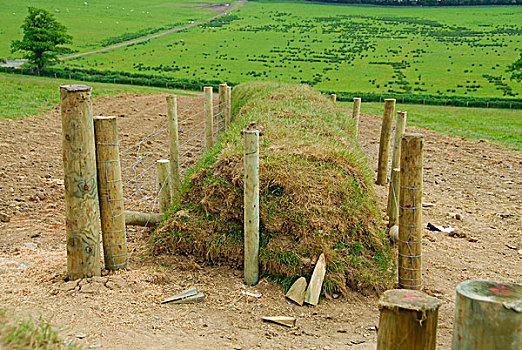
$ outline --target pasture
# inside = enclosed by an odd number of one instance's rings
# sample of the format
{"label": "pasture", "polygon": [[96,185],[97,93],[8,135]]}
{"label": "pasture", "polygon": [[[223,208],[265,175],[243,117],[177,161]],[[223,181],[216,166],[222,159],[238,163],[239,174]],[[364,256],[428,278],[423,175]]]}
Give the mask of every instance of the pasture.
{"label": "pasture", "polygon": [[150,0],[146,1],[132,0],[117,0],[108,2],[83,0],[55,0],[51,2],[42,0],[22,0],[18,1],[6,1],[0,2],[0,13],[2,17],[0,24],[0,57],[14,57],[10,52],[10,42],[14,39],[20,39],[23,34],[20,27],[27,13],[27,6],[43,8],[54,14],[58,21],[64,24],[73,38],[73,44],[69,46],[76,51],[85,51],[132,39],[175,27],[209,16],[213,13],[213,8],[192,8],[202,6],[197,4],[190,4],[196,0]]}
{"label": "pasture", "polygon": [[521,85],[510,80],[505,68],[518,57],[522,36],[522,8],[516,6],[435,8],[413,7],[397,8],[303,3],[298,2],[251,1],[232,13],[204,25],[143,43],[70,60],[65,63],[68,67],[89,68],[104,71],[119,71],[185,78],[226,80],[233,82],[256,80],[305,83],[322,90],[400,93],[439,94],[462,96],[519,97],[522,91]]}

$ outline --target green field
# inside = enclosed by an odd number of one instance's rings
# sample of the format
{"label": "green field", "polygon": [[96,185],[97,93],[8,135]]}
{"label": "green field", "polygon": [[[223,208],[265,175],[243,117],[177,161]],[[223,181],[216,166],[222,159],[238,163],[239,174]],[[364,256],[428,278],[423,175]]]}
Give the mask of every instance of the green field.
{"label": "green field", "polygon": [[393,93],[444,94],[452,96],[521,97],[522,84],[510,81],[506,67],[518,58],[522,37],[522,6],[457,7],[432,8],[420,7],[380,7],[273,1],[250,1],[238,10],[211,23],[131,46],[67,61],[67,66],[197,79],[215,79],[236,82],[259,80],[306,83],[323,90]]}
{"label": "green field", "polygon": [[56,18],[68,28],[68,32],[73,36],[73,42],[72,49],[82,51],[98,48],[109,41],[119,41],[123,35],[130,38],[138,35],[142,36],[160,28],[167,29],[186,24],[191,21],[211,16],[214,12],[208,9],[202,9],[186,8],[197,6],[197,4],[191,4],[194,0],[113,0],[109,1],[89,0],[55,0],[51,1],[41,0],[20,0],[16,1],[0,1],[0,57],[16,57],[20,54],[10,54],[10,42],[14,39],[20,39],[23,34],[20,27],[27,13],[27,7],[44,8],[54,14]]}
{"label": "green field", "polygon": [[[28,116],[40,114],[53,108],[53,104],[58,104],[60,95],[59,88],[60,84],[82,84],[82,81],[64,80],[49,78],[42,78],[30,76],[18,76],[0,73],[0,120],[5,119],[15,119]],[[125,85],[113,84],[89,83],[93,88],[93,95],[114,95],[128,92],[143,93],[154,93],[169,92],[169,90],[158,88],[141,87]]]}
{"label": "green field", "polygon": [[[432,129],[441,132],[474,139],[485,139],[518,150],[522,150],[522,119],[520,110],[472,108],[458,107],[418,105],[403,105],[399,103],[395,109],[408,111],[408,124]],[[43,113],[59,103],[59,85],[66,83],[82,83],[84,82],[28,76],[18,76],[0,73],[0,119],[14,119]],[[172,90],[116,84],[89,83],[93,88],[93,95],[129,93],[161,93],[172,92]],[[363,101],[361,112],[371,114],[382,115],[383,103],[368,103]],[[341,102],[341,106],[351,109],[351,103]]]}
{"label": "green field", "polygon": [[[474,108],[401,104],[399,102],[396,106],[396,110],[408,111],[407,120],[408,125],[412,125],[429,128],[440,132],[477,140],[483,139],[521,151],[522,149],[522,112],[518,110]],[[383,103],[364,103],[363,101],[360,112],[382,116],[383,112]],[[342,102],[341,105],[351,109],[352,103]]]}

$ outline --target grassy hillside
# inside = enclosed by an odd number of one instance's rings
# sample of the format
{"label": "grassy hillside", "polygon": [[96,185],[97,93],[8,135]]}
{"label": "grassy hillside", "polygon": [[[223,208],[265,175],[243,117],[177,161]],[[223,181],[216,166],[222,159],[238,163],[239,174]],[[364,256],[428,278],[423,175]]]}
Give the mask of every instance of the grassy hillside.
{"label": "grassy hillside", "polygon": [[321,90],[437,94],[464,96],[522,96],[522,84],[511,81],[505,71],[507,66],[518,58],[522,41],[522,6],[424,8],[420,7],[376,7],[311,3],[294,1],[254,1],[212,23],[132,46],[68,61],[67,66],[152,74],[162,76],[225,80],[236,82],[259,80],[309,84]]}
{"label": "grassy hillside", "polygon": [[0,57],[16,57],[8,51],[11,40],[21,38],[23,33],[20,27],[27,13],[27,6],[43,8],[53,13],[57,19],[67,27],[69,32],[73,37],[73,49],[83,51],[90,49],[97,48],[110,41],[146,34],[161,28],[167,29],[209,16],[213,13],[211,9],[200,9],[190,8],[198,5],[196,0],[113,0],[109,1],[89,0],[55,0],[51,1],[41,0],[20,0],[16,1],[0,1],[0,12],[2,19],[0,23]]}
{"label": "grassy hillside", "polygon": [[216,146],[207,152],[187,177],[178,198],[174,203],[166,223],[158,232],[154,242],[155,251],[185,254],[215,263],[225,263],[240,267],[243,259],[243,141],[240,130],[254,120],[265,130],[260,142],[260,263],[263,274],[282,281],[286,287],[299,276],[310,276],[316,259],[324,252],[327,259],[326,292],[343,292],[347,286],[357,290],[374,290],[389,287],[393,280],[392,266],[393,256],[392,249],[382,227],[373,187],[373,178],[364,155],[355,138],[353,123],[324,96],[306,86],[263,83],[247,83],[234,88],[233,95],[235,121]]}

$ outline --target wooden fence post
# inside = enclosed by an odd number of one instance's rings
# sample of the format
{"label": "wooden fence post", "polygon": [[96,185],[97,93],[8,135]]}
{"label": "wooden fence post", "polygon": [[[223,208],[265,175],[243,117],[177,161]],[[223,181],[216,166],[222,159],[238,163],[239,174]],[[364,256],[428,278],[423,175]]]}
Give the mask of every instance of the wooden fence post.
{"label": "wooden fence post", "polygon": [[231,112],[232,108],[231,93],[232,88],[229,86],[227,86],[226,89],[226,106],[227,106],[225,119],[226,127],[227,128],[228,128],[232,121],[232,117]]}
{"label": "wooden fence post", "polygon": [[72,280],[94,276],[100,276],[101,272],[100,261],[100,237],[95,146],[92,108],[91,87],[84,85],[60,85],[61,104],[62,134],[65,200],[67,256],[67,279]]}
{"label": "wooden fence post", "polygon": [[102,236],[105,267],[109,270],[115,270],[126,267],[128,259],[128,252],[124,211],[124,205],[122,180],[116,117],[112,116],[96,116],[94,122],[96,148],[98,187]]}
{"label": "wooden fence post", "polygon": [[213,144],[213,96],[212,87],[204,87],[205,101],[204,106],[205,128],[205,150],[211,148]]}
{"label": "wooden fence post", "polygon": [[435,350],[437,345],[436,340],[436,336],[438,320],[438,310],[442,303],[438,299],[416,290],[401,289],[399,290],[387,290],[381,297],[379,301],[380,317],[378,331],[377,350]]}
{"label": "wooden fence post", "polygon": [[387,181],[387,174],[389,154],[391,133],[396,99],[385,99],[383,119],[382,123],[380,140],[377,179],[376,183],[379,185],[385,185]]}
{"label": "wooden fence post", "polygon": [[258,261],[259,247],[259,130],[244,130],[244,167],[245,171],[244,190],[244,279],[246,284],[251,285],[257,284],[259,277],[259,265]]}
{"label": "wooden fence post", "polygon": [[218,100],[218,111],[219,119],[218,117],[219,122],[218,123],[218,134],[221,127],[227,128],[226,127],[226,90],[227,84],[225,83],[221,83],[220,85],[219,83]]}
{"label": "wooden fence post", "polygon": [[335,103],[337,101],[337,97],[336,94],[331,94],[331,101]]}
{"label": "wooden fence post", "polygon": [[173,198],[179,189],[181,183],[181,179],[179,165],[179,142],[178,125],[177,102],[177,97],[173,95],[170,95],[166,97],[167,103],[167,112],[168,120],[169,138],[170,182],[170,194]]}
{"label": "wooden fence post", "polygon": [[457,294],[455,308],[455,314],[452,350],[511,350],[522,349],[522,285],[518,284],[483,280],[464,281],[456,286]]}
{"label": "wooden fence post", "polygon": [[157,178],[158,200],[158,205],[160,213],[166,213],[167,210],[171,203],[171,197],[169,176],[170,164],[169,160],[161,159],[163,160],[157,160]]}
{"label": "wooden fence post", "polygon": [[398,204],[400,189],[400,177],[401,138],[405,131],[407,112],[403,111],[397,111],[397,118],[392,156],[391,177],[388,197],[387,212],[389,219],[389,226],[398,225]]}
{"label": "wooden fence post", "polygon": [[413,289],[421,290],[422,286],[422,266],[421,262],[422,244],[422,193],[423,175],[422,171],[423,163],[422,155],[423,145],[423,135],[416,133],[405,133],[402,137],[401,146],[400,175],[399,226],[398,257],[398,270],[399,284],[400,288]]}
{"label": "wooden fence post", "polygon": [[358,131],[359,118],[360,112],[361,102],[361,98],[354,98],[353,101],[353,105],[352,116],[354,120],[355,128],[355,133],[357,139]]}

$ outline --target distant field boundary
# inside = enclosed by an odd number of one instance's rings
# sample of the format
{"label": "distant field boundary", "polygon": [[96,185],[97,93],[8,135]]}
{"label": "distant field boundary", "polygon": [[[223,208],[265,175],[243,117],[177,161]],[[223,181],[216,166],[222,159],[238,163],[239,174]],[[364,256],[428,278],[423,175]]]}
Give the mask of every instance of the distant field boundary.
{"label": "distant field boundary", "polygon": [[[219,13],[210,17],[195,21],[186,25],[174,28],[161,32],[135,39],[123,42],[102,48],[60,57],[59,60],[64,60],[83,56],[95,53],[99,53],[134,44],[146,41],[155,38],[160,37],[172,33],[181,31],[210,21],[225,15],[229,13],[243,5],[246,0],[238,0],[222,4],[229,4],[229,6]],[[231,7],[230,5],[234,3]]]}
{"label": "distant field boundary", "polygon": [[[6,73],[61,78],[95,82],[158,87],[200,91],[205,86],[212,86],[217,89],[222,81],[215,79],[211,80],[161,77],[138,73],[103,71],[92,69],[70,68],[48,68],[40,72],[30,69],[21,69],[6,67],[1,67],[0,72]],[[325,94],[337,94],[337,101],[351,101],[355,97],[359,97],[366,102],[377,102],[382,101],[386,98],[395,98],[398,102],[408,104],[442,105],[462,107],[495,108],[510,109],[522,109],[522,99],[516,98],[473,97],[463,96],[455,96],[424,94],[405,94],[390,92],[384,93],[356,92],[324,90],[318,90]],[[235,86],[239,83],[227,81],[228,86]]]}

